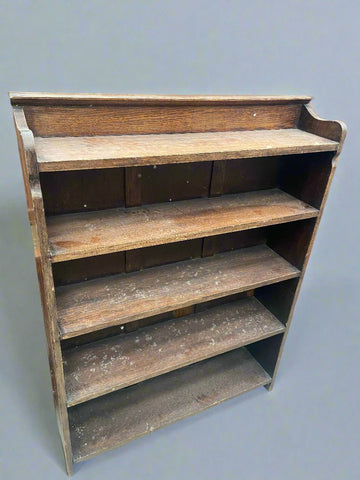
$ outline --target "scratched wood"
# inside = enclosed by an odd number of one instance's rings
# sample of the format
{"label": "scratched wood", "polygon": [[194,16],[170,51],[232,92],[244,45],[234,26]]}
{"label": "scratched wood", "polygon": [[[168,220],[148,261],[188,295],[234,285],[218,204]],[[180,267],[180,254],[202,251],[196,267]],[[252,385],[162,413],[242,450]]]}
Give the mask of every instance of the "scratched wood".
{"label": "scratched wood", "polygon": [[221,306],[199,313],[146,327],[131,334],[113,337],[67,351],[64,357],[64,366],[68,405],[74,405],[165,373],[231,350],[276,334],[284,330],[284,325],[280,322],[253,297]]}
{"label": "scratched wood", "polygon": [[59,326],[63,338],[79,335],[98,329],[124,323],[202,302],[299,276],[299,271],[266,246],[262,245],[205,258],[195,259],[158,267],[149,268],[139,272],[118,275],[60,287],[56,290]]}
{"label": "scratched wood", "polygon": [[114,209],[77,214],[48,217],[47,221],[52,261],[55,262],[137,248],[180,241],[270,225],[313,217],[317,215],[317,210],[277,189],[218,197],[189,200],[175,203],[164,203],[130,209]]}
{"label": "scratched wood", "polygon": [[219,403],[270,382],[270,377],[248,352],[242,348],[155,378],[151,380],[70,408],[69,413],[75,462],[85,460],[102,452],[115,448],[164,426],[204,410]]}
{"label": "scratched wood", "polygon": [[286,129],[197,133],[175,134],[105,136],[81,137],[36,137],[35,142],[40,171],[51,171],[128,166],[139,166],[143,165],[231,159],[327,151],[334,151],[339,146],[337,142],[294,128]]}
{"label": "scratched wood", "polygon": [[[196,96],[155,96],[12,93],[10,97],[14,113],[29,216],[33,235],[56,412],[65,455],[67,473],[72,474],[72,461],[81,461],[260,385],[272,388],[302,280],[346,133],[343,122],[322,120],[309,105],[310,97]],[[212,326],[202,331],[192,329],[190,353],[165,337],[166,325],[185,326],[180,332],[189,332],[186,321],[209,315],[209,309],[227,309],[226,302],[255,302],[259,299],[268,312],[253,331],[250,322],[238,338],[235,326],[243,317],[234,318],[232,336],[220,329],[213,338],[215,346],[205,343]],[[165,357],[146,363],[140,352],[128,351],[139,368],[134,370],[121,365],[118,350],[113,361],[121,375],[98,375],[95,382],[89,381],[92,366],[74,358],[103,344],[96,358],[102,364],[108,346],[118,347],[137,336],[145,346],[148,328],[163,341]],[[95,394],[101,396],[70,407],[66,403],[64,368],[74,367],[66,379],[76,379],[72,372],[84,365],[85,388],[67,388],[81,401]],[[268,325],[271,314],[281,322],[278,334],[265,337],[255,336]],[[222,348],[235,348],[244,341],[251,341],[246,348],[218,355]],[[153,375],[157,376],[112,393],[103,393]],[[65,244],[53,244],[52,228],[64,237]],[[200,354],[217,356],[184,367]],[[150,344],[148,355],[161,354]],[[120,217],[124,227],[115,224]],[[90,231],[94,220],[96,233]],[[183,210],[175,215],[179,204]]]}

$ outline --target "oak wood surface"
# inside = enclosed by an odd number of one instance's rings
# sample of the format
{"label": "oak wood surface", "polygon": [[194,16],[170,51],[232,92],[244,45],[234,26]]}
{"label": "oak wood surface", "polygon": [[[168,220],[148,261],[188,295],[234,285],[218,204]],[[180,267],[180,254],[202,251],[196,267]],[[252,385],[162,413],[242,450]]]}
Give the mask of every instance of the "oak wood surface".
{"label": "oak wood surface", "polygon": [[101,106],[95,107],[91,105],[85,107],[63,106],[24,106],[27,120],[36,137],[79,137],[99,135],[133,135],[156,134],[177,134],[193,132],[206,132],[266,129],[295,128],[297,124],[301,110],[302,104],[266,105],[253,105],[154,105],[141,108],[137,106]]}
{"label": "oak wood surface", "polygon": [[272,372],[272,381],[268,386],[269,390],[272,390],[277,373],[284,346],[288,334],[297,300],[315,239],[333,178],[336,170],[337,162],[347,134],[347,128],[344,122],[338,121],[329,121],[322,118],[316,114],[311,105],[303,105],[299,122],[300,127],[306,131],[326,136],[326,137],[338,142],[338,146],[331,159],[331,170],[327,176],[325,184],[323,173],[321,177],[322,196],[316,200],[320,203],[320,211],[308,242],[303,245],[304,249],[303,262],[301,274],[294,293],[291,306],[282,340],[279,346],[273,349],[272,354],[275,360]]}
{"label": "oak wood surface", "polygon": [[168,372],[245,345],[282,332],[285,327],[258,301],[254,297],[213,308],[203,312],[149,326],[127,335],[117,336],[68,350],[64,354],[64,366],[67,394],[67,404],[71,406]]}
{"label": "oak wood surface", "polygon": [[64,454],[67,473],[71,475],[73,470],[72,464],[73,462],[67,409],[66,404],[65,383],[62,362],[61,350],[57,325],[57,313],[55,301],[55,292],[50,261],[48,253],[48,240],[43,202],[38,169],[36,160],[34,138],[27,125],[23,110],[18,107],[13,110],[15,127],[23,175],[29,219],[34,247],[34,253],[40,292],[46,338],[54,405]]}
{"label": "oak wood surface", "polygon": [[106,277],[76,284],[59,287],[56,291],[59,325],[63,339],[114,325],[118,325],[149,316],[184,307],[272,283],[299,276],[299,271],[266,246],[261,245],[199,259],[195,259],[147,269],[137,272]]}
{"label": "oak wood surface", "polygon": [[277,189],[272,189],[226,196],[164,203],[129,209],[113,209],[48,217],[47,223],[52,261],[56,262],[90,256],[192,239],[254,228],[313,217],[317,216],[317,210],[287,194]]}
{"label": "oak wood surface", "polygon": [[142,165],[217,160],[315,152],[336,150],[339,143],[295,128],[285,128],[273,130],[233,131],[223,132],[170,134],[106,136],[82,137],[36,137],[35,141],[40,171],[54,171],[96,168],[107,168],[119,166],[137,166]]}
{"label": "oak wood surface", "polygon": [[74,105],[89,105],[104,104],[117,105],[130,104],[143,106],[151,104],[170,105],[176,104],[187,105],[203,105],[214,104],[218,105],[227,104],[239,104],[246,105],[299,103],[304,104],[310,102],[312,96],[280,95],[268,95],[270,96],[252,95],[161,95],[113,94],[76,93],[27,92],[9,92],[10,101],[14,105],[65,105],[69,104]]}
{"label": "oak wood surface", "polygon": [[155,378],[71,408],[69,412],[75,462],[83,461],[103,452],[125,444],[134,439],[145,435],[159,428],[204,410],[219,403],[270,382],[270,377],[246,350],[242,348]]}
{"label": "oak wood surface", "polygon": [[[344,122],[322,120],[309,105],[310,97],[196,96],[140,96],[10,93],[13,108],[40,288],[55,405],[68,474],[72,474],[72,462],[89,458],[259,385],[272,388],[299,291],[346,132]],[[286,203],[287,214],[282,218],[284,205],[275,207],[267,201],[260,205],[235,205],[234,209],[221,197],[219,210],[207,202],[183,214],[183,229],[194,228],[189,241],[194,248],[166,252],[167,218],[160,233],[155,229],[147,235],[161,237],[161,243],[145,243],[146,249],[136,249],[136,241],[124,252],[92,250],[91,257],[82,254],[69,261],[57,261],[52,268],[45,214],[94,209],[112,208],[97,213],[104,218],[125,202],[127,206],[167,200],[226,194],[248,191],[274,187],[288,193]],[[191,343],[187,338],[189,318],[205,318],[211,310],[231,308],[225,302],[257,302],[252,293],[281,321],[278,334],[254,338],[270,323],[271,313],[263,314],[263,323],[248,323],[238,338],[235,327],[245,318],[233,316],[231,333],[227,332],[224,318],[203,330],[192,327]],[[62,354],[72,368],[67,378],[75,381],[76,368],[85,386],[73,389],[82,401],[95,393],[101,396],[67,409]],[[133,273],[123,273],[55,288],[53,274],[59,284],[186,258],[200,254],[211,257],[186,260]],[[225,238],[222,231],[197,233],[190,220],[204,228],[215,217],[219,227],[225,202],[228,228],[233,217],[237,218]],[[245,338],[256,341],[241,349],[181,368],[199,355],[216,355],[221,347],[234,348]],[[128,350],[132,359],[120,364],[124,352],[117,350],[134,336],[145,346],[142,352]],[[177,369],[103,396],[105,391],[154,375],[169,368]],[[146,228],[137,220],[125,227],[139,238],[145,238]],[[115,347],[113,363],[118,373],[112,376],[106,369],[108,346]],[[163,346],[167,361],[145,337],[149,329]],[[179,338],[165,339],[166,325],[183,326]],[[198,176],[191,187],[182,186],[188,175],[185,165]],[[307,207],[293,196],[311,205],[308,217],[291,215]],[[204,175],[196,166],[195,161],[209,162]],[[60,350],[60,337],[67,338],[67,349]],[[213,346],[206,342],[210,333],[216,333]],[[164,163],[162,175],[150,169]],[[96,351],[96,360],[85,357],[90,350]],[[275,252],[265,245],[243,248],[266,241]],[[85,174],[93,182],[90,195]],[[118,169],[118,178],[110,174],[111,167]],[[153,205],[142,210],[154,212],[158,205]],[[122,230],[114,229],[114,237],[121,237]],[[231,248],[242,249],[226,253],[216,253]],[[173,164],[177,164],[181,171],[174,175]],[[81,189],[77,192],[78,179],[84,179]],[[65,250],[80,251],[67,243]],[[147,365],[145,355],[156,358]],[[74,349],[77,340],[84,343],[79,349]],[[98,377],[94,384],[89,380],[92,374]],[[101,334],[118,336],[98,339]],[[86,245],[100,241],[95,236]],[[127,173],[117,167],[129,166]],[[174,350],[181,337],[186,339]],[[293,213],[288,204],[295,201]],[[105,188],[110,176],[112,184]],[[72,215],[60,215],[67,220]]]}

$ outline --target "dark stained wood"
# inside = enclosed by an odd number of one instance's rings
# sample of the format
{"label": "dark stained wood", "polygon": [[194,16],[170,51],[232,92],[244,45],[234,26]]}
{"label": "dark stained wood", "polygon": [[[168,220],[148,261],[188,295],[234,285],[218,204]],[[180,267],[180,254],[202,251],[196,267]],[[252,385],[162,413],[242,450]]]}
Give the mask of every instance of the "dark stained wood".
{"label": "dark stained wood", "polygon": [[124,197],[124,169],[119,168],[115,169],[107,169],[58,172],[41,173],[41,185],[46,215],[95,210],[119,207],[125,206]]}
{"label": "dark stained wood", "polygon": [[174,203],[170,202],[143,207],[136,207],[132,209],[115,209],[84,213],[49,217],[47,221],[52,261],[55,262],[137,248],[198,238],[292,221],[317,216],[317,210],[276,189],[218,197],[189,200]]}
{"label": "dark stained wood", "polygon": [[55,263],[52,264],[54,281],[56,286],[89,280],[93,278],[121,273],[125,271],[125,252],[118,252],[116,253],[103,255]]}
{"label": "dark stained wood", "polygon": [[217,253],[240,249],[242,248],[264,244],[266,241],[266,228],[256,228],[256,229],[241,231],[227,234],[204,237],[202,255],[204,257],[213,255]]}
{"label": "dark stained wood", "polygon": [[[128,333],[133,332],[141,328],[145,327],[175,318],[181,316],[183,311],[191,310],[195,307],[192,306],[187,307],[170,311],[148,317],[142,318],[141,319],[124,324],[124,330]],[[193,312],[188,312],[191,313]]]}
{"label": "dark stained wood", "polygon": [[275,227],[269,227],[267,231],[267,243],[271,248],[288,261],[299,269],[302,269],[305,260],[307,248],[311,239],[316,222],[316,218],[302,221],[279,225]]}
{"label": "dark stained wood", "polygon": [[308,245],[304,245],[305,252],[302,270],[293,298],[293,300],[288,318],[286,330],[282,337],[282,340],[279,346],[275,345],[275,350],[278,354],[276,358],[271,382],[267,387],[270,391],[273,387],[283,350],[284,346],[291,323],[296,303],[300,290],[315,238],[323,212],[333,177],[335,173],[338,158],[347,134],[347,127],[343,122],[335,121],[328,121],[321,118],[315,113],[312,107],[307,105],[302,107],[302,114],[299,123],[304,130],[322,134],[326,137],[338,142],[338,147],[331,159],[331,171],[327,178],[327,183],[323,192],[323,196],[320,200],[320,213],[317,219],[310,238]]}
{"label": "dark stained wood", "polygon": [[137,166],[170,163],[182,163],[198,161],[206,161],[305,153],[337,150],[337,142],[294,128],[282,128],[284,129],[266,130],[227,131],[204,133],[168,134],[146,135],[118,135],[75,137],[36,137],[35,142],[40,171],[56,171]]}
{"label": "dark stained wood", "polygon": [[59,336],[57,325],[57,314],[54,287],[51,266],[48,253],[48,242],[43,201],[41,191],[39,175],[36,160],[34,140],[33,134],[28,128],[22,108],[14,108],[13,113],[19,151],[25,188],[28,212],[34,246],[34,253],[38,278],[44,321],[44,325],[48,349],[48,357],[50,369],[54,403],[58,426],[64,453],[67,473],[71,475],[73,471],[72,465],[73,461],[67,410],[66,405],[65,385]]}
{"label": "dark stained wood", "polygon": [[229,351],[282,332],[285,327],[253,297],[221,306],[199,313],[146,327],[131,334],[113,337],[67,351],[64,355],[64,366],[68,405],[71,406],[168,372]]}
{"label": "dark stained wood", "polygon": [[255,297],[277,318],[278,318],[285,326],[288,320],[299,279],[297,278],[259,288],[254,291]]}
{"label": "dark stained wood", "polygon": [[150,268],[143,271],[103,278],[61,287],[56,290],[60,332],[64,339],[113,325],[126,323],[138,319],[232,294],[299,276],[298,270],[265,246],[257,246],[237,251],[220,254],[210,257],[185,261],[163,266]]}
{"label": "dark stained wood", "polygon": [[145,435],[157,429],[194,414],[262,385],[269,383],[271,379],[249,353],[243,348],[161,376],[145,382],[96,399],[69,409],[70,421],[75,462],[83,461],[103,452],[125,444],[134,439]]}
{"label": "dark stained wood", "polygon": [[279,353],[280,348],[283,340],[284,334],[279,334],[248,345],[247,348],[248,350],[269,375],[271,378],[274,373]]}
{"label": "dark stained wood", "polygon": [[332,161],[333,153],[322,153],[318,154],[298,155],[282,157],[280,161],[278,176],[278,184],[281,189],[309,204],[316,208],[320,208],[324,194],[332,168]]}
{"label": "dark stained wood", "polygon": [[277,187],[277,176],[280,157],[263,157],[259,158],[254,158],[250,161],[247,159],[240,159],[221,161],[215,161],[211,183],[210,194],[215,195],[230,194]]}
{"label": "dark stained wood", "polygon": [[145,166],[141,168],[141,177],[142,183],[141,187],[142,197],[142,204],[149,204],[163,202],[183,200],[209,196],[208,195],[212,166],[212,162],[195,162],[193,163]]}
{"label": "dark stained wood", "polygon": [[[342,122],[322,120],[308,104],[310,97],[138,96],[16,93],[11,95],[42,302],[55,406],[68,474],[72,474],[72,462],[86,459],[260,385],[272,388],[304,274],[346,133],[346,127]],[[230,333],[220,329],[227,317],[215,322],[215,330],[197,330],[191,322],[193,335],[186,336],[189,319],[203,318],[215,311],[233,309],[237,303],[255,304],[266,314],[253,330],[249,322],[238,337],[235,327]],[[129,348],[129,355],[140,367],[120,363],[121,351],[114,352],[115,374],[98,375],[94,384],[89,377],[105,366],[108,345],[116,348],[137,337],[148,347],[147,356]],[[101,397],[67,408],[63,360],[73,355],[69,377],[77,381],[73,372],[83,364],[85,379],[80,401],[93,392]],[[51,266],[50,244],[52,225],[64,227],[63,250]],[[278,333],[266,338],[251,337],[250,331],[260,333],[273,314],[281,322]],[[246,339],[253,342],[245,349],[231,351],[186,367],[181,366],[221,351],[220,347],[234,348]],[[163,342],[167,359],[145,338],[148,331],[154,332]],[[92,366],[90,359],[81,363],[81,354],[100,345],[104,347],[97,355],[98,365]],[[154,375],[158,376],[112,393],[103,392]],[[170,339],[165,334],[168,325],[186,326]],[[84,223],[95,214],[95,233]],[[127,206],[151,204],[146,207],[123,209],[124,201]],[[209,333],[215,333],[214,344],[205,341]],[[234,194],[235,204],[230,204],[228,194]],[[233,326],[245,318],[233,317]],[[283,199],[274,206],[274,197]],[[142,271],[119,273],[125,269]],[[177,370],[157,375],[172,368]],[[182,211],[174,215],[180,204]],[[123,215],[112,217],[115,211]]]}
{"label": "dark stained wood", "polygon": [[142,174],[141,171],[141,167],[128,167],[124,169],[125,171],[125,197],[126,207],[130,207],[139,206],[142,204],[142,182],[141,178]]}
{"label": "dark stained wood", "polygon": [[201,239],[194,239],[196,240],[191,240],[161,245],[126,251],[126,271],[129,272],[140,270],[146,268],[184,260],[201,257],[203,240]]}
{"label": "dark stained wood", "polygon": [[193,307],[195,312],[202,312],[209,309],[222,305],[229,303],[238,301],[243,299],[252,297],[254,293],[253,289],[222,297],[208,301],[197,304]]}

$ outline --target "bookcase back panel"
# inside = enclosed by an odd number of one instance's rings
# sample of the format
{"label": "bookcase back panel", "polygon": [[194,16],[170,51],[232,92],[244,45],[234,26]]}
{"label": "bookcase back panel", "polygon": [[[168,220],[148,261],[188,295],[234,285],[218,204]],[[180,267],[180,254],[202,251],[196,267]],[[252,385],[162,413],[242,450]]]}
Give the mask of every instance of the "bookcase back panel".
{"label": "bookcase back panel", "polygon": [[126,182],[126,207],[142,205],[165,202],[185,200],[193,198],[207,197],[209,193],[213,164],[213,162],[198,162],[194,163],[187,163],[168,165],[169,164],[140,167],[129,167],[125,168]]}
{"label": "bookcase back panel", "polygon": [[125,206],[124,173],[124,168],[115,168],[113,169],[100,169],[76,171],[49,172],[40,174],[40,178],[45,211],[47,215],[51,215],[113,208]]}
{"label": "bookcase back panel", "polygon": [[316,221],[316,219],[309,219],[284,224],[247,230],[197,239],[142,248],[121,252],[54,263],[52,266],[55,285],[59,286],[123,272],[131,272],[190,259],[210,256],[223,252],[259,245],[266,244],[292,264],[298,268],[302,268],[307,250]]}
{"label": "bookcase back panel", "polygon": [[165,105],[149,106],[57,106],[24,106],[27,123],[35,136],[45,137],[50,136],[83,136],[106,135],[177,133],[269,129],[294,128],[298,121],[301,109],[301,104],[278,105],[237,105],[211,106],[207,105],[191,106],[186,105],[170,106]]}
{"label": "bookcase back panel", "polygon": [[218,195],[240,193],[275,188],[279,188],[316,208],[320,206],[331,170],[332,153],[313,154],[204,162],[157,165],[151,166],[51,172],[41,173],[40,177],[46,215],[50,215],[99,210],[122,207],[131,207],[166,202],[171,202]]}

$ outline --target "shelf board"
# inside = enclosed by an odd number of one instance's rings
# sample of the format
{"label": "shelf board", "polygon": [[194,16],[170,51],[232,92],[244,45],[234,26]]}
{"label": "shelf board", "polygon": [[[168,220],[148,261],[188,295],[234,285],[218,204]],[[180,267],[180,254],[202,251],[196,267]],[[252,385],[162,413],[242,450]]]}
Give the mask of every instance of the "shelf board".
{"label": "shelf board", "polygon": [[294,154],[336,150],[338,146],[337,142],[307,132],[299,129],[287,128],[288,129],[195,133],[105,136],[79,137],[35,137],[35,144],[40,172],[96,168],[109,168],[125,166],[137,166],[153,164],[177,163],[218,160],[276,155]]}
{"label": "shelf board", "polygon": [[163,374],[171,371],[226,352],[280,333],[285,330],[285,326],[256,299],[252,297],[213,308],[203,312],[156,324],[125,335],[118,335],[64,351],[63,356],[68,407]]}
{"label": "shelf board", "polygon": [[214,255],[210,257],[194,259],[151,268],[136,272],[111,276],[56,288],[59,327],[62,339],[72,337],[115,325],[119,325],[143,318],[255,288],[300,276],[300,271],[265,245]]}
{"label": "shelf board", "polygon": [[75,462],[86,460],[105,451],[116,448],[155,430],[202,411],[257,387],[268,384],[272,379],[247,351],[242,348],[161,376],[73,407],[68,410],[71,432],[71,440]]}
{"label": "shelf board", "polygon": [[317,216],[318,210],[278,189],[271,189],[209,198],[203,198],[149,205],[141,207],[113,209],[48,217],[47,222],[52,262],[56,262],[168,243],[243,230],[309,218]]}

